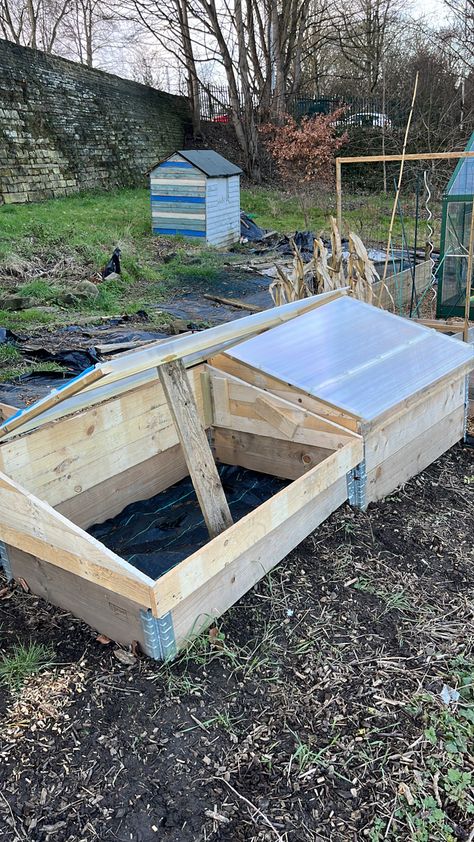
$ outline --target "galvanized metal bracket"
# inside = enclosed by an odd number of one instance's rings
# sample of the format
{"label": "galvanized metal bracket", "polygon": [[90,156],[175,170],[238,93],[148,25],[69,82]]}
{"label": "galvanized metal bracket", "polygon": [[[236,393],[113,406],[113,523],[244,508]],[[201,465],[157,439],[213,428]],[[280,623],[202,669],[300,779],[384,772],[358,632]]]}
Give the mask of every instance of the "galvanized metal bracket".
{"label": "galvanized metal bracket", "polygon": [[148,610],[142,609],[140,613],[142,627],[144,634],[144,648],[147,655],[156,660],[164,661],[172,659],[177,654],[177,650],[171,611],[160,618],[154,617],[149,609]]}
{"label": "galvanized metal bracket", "polygon": [[3,569],[7,579],[9,581],[13,580],[13,574],[7,547],[3,541],[0,541],[0,565]]}
{"label": "galvanized metal bracket", "polygon": [[367,480],[366,465],[365,459],[347,473],[347,487],[349,503],[353,506],[364,511],[367,505],[366,500],[366,488]]}
{"label": "galvanized metal bracket", "polygon": [[470,378],[468,373],[465,377],[465,388],[464,411],[464,441],[467,441],[468,431],[467,433],[468,428],[469,406],[469,380]]}

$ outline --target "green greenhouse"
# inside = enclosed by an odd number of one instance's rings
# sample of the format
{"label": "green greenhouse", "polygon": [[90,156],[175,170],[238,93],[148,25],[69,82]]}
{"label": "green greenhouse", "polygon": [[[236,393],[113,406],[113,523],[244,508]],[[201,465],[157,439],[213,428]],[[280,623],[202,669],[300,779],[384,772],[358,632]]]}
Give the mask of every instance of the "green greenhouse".
{"label": "green greenhouse", "polygon": [[[468,251],[474,191],[474,158],[464,158],[459,161],[443,196],[442,222],[440,252],[440,260],[437,271],[438,284],[437,305],[437,317],[448,318],[454,316],[464,316],[468,258]],[[466,146],[466,151],[474,151],[474,132]],[[474,294],[472,294],[470,301],[470,319],[474,319]],[[474,292],[474,280],[472,286]]]}

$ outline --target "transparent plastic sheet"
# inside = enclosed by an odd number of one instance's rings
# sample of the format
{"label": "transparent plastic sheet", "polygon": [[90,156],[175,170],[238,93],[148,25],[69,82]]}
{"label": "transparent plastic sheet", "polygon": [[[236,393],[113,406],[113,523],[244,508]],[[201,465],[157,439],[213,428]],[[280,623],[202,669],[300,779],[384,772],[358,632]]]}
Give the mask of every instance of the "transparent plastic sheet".
{"label": "transparent plastic sheet", "polygon": [[342,297],[298,317],[297,321],[277,326],[228,350],[227,354],[234,359],[274,377],[359,418],[371,421],[388,409],[455,370],[473,358],[473,351],[469,347],[435,331],[348,297]]}

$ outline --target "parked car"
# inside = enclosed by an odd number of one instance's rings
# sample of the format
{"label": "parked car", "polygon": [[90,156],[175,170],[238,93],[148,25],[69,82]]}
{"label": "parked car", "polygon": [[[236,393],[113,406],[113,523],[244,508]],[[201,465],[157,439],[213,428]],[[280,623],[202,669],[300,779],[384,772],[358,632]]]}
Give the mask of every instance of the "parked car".
{"label": "parked car", "polygon": [[377,127],[392,128],[392,122],[386,114],[378,112],[361,112],[359,113],[349,115],[343,118],[342,122],[346,125],[350,126],[371,127]]}

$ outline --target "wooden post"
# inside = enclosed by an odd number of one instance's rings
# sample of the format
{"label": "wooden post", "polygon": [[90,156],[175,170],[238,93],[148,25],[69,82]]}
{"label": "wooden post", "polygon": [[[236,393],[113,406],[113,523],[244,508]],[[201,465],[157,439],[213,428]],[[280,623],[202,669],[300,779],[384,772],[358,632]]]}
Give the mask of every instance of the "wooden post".
{"label": "wooden post", "polygon": [[342,172],[341,159],[336,157],[336,209],[337,225],[339,233],[342,238]]}
{"label": "wooden post", "polygon": [[463,338],[465,342],[469,342],[469,328],[470,306],[470,302],[472,286],[473,261],[474,243],[474,199],[471,208],[471,217],[467,264],[466,291],[464,325]]}
{"label": "wooden post", "polygon": [[190,474],[210,537],[213,538],[228,528],[233,523],[229,508],[204,428],[200,419],[195,399],[183,364],[180,359],[161,365],[158,369],[160,379],[176,428]]}

